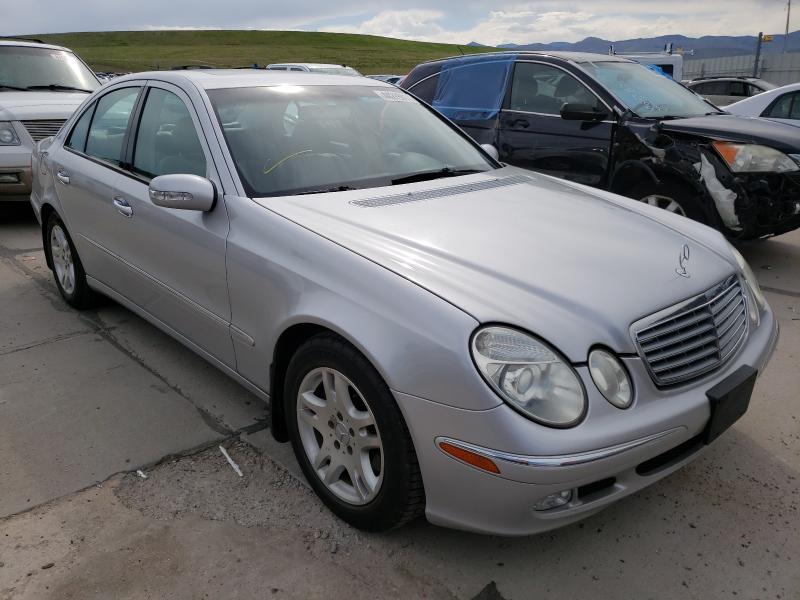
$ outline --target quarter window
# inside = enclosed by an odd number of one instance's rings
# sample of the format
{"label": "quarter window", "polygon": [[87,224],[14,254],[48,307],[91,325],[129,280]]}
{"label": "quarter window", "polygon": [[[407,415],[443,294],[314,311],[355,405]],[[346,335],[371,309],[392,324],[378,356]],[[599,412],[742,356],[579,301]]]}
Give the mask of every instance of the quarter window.
{"label": "quarter window", "polygon": [[774,118],[789,119],[800,119],[800,93],[790,93],[784,95],[769,108],[764,112],[762,116]]}
{"label": "quarter window", "polygon": [[87,139],[90,124],[95,107],[93,102],[83,113],[72,130],[65,146],[81,152],[85,152]]}
{"label": "quarter window", "polygon": [[513,110],[554,115],[560,114],[561,107],[568,103],[582,104],[596,107],[602,110],[602,105],[599,99],[582,83],[574,77],[560,69],[545,64],[520,62],[515,67],[509,108]]}
{"label": "quarter window", "polygon": [[85,152],[89,155],[116,165],[121,163],[123,145],[128,125],[140,88],[136,87],[116,90],[105,95],[97,102],[97,107],[89,129]]}
{"label": "quarter window", "polygon": [[192,174],[202,176],[206,175],[206,158],[190,113],[183,101],[175,94],[159,88],[150,88],[141,118],[134,151],[133,170],[149,178],[169,174]]}

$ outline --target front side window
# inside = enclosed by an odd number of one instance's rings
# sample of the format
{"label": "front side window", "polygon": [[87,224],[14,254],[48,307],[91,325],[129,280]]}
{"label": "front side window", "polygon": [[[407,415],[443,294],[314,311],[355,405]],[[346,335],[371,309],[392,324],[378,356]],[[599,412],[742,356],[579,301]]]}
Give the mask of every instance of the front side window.
{"label": "front side window", "polygon": [[101,85],[92,72],[73,53],[62,50],[23,46],[0,46],[0,92],[10,89],[34,90],[73,91],[92,92]]}
{"label": "front side window", "polygon": [[85,152],[89,155],[116,165],[121,164],[123,144],[133,108],[140,90],[139,86],[115,90],[101,97],[97,102],[97,106],[89,129]]}
{"label": "front side window", "polygon": [[583,104],[602,109],[602,103],[588,88],[573,76],[558,68],[544,64],[520,62],[515,67],[509,106],[511,110],[521,111],[552,115],[559,115],[562,106],[568,103]]}
{"label": "front side window", "polygon": [[441,176],[464,171],[485,171],[496,167],[476,147],[445,122],[405,92],[392,88],[364,86],[315,86],[281,85],[272,87],[257,87],[208,90],[209,95],[237,168],[249,195],[255,197],[290,195],[314,191],[377,187],[402,183],[409,177],[444,172]]}
{"label": "front side window", "polygon": [[206,176],[206,158],[190,113],[184,102],[174,93],[158,88],[150,88],[141,116],[133,157],[133,170],[148,178],[169,174],[192,174],[202,176]]}
{"label": "front side window", "polygon": [[729,95],[730,91],[728,82],[724,81],[714,81],[712,82],[701,83],[692,87],[692,90],[701,95]]}
{"label": "front side window", "polygon": [[720,111],[694,93],[675,81],[659,74],[638,63],[617,61],[600,61],[581,63],[580,67],[601,84],[635,115],[645,118],[659,118],[700,116]]}

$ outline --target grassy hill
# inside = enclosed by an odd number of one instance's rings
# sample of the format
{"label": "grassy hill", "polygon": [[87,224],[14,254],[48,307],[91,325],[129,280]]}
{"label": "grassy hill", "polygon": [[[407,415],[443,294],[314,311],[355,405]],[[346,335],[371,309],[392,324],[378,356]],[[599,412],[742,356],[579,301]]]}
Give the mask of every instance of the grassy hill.
{"label": "grassy hill", "polygon": [[317,32],[220,30],[216,31],[152,31],[130,32],[93,32],[38,35],[43,41],[66,46],[74,50],[97,71],[137,71],[169,68],[176,65],[195,64],[229,67],[280,62],[321,62],[347,64],[366,74],[389,73],[405,73],[420,62],[436,58],[467,53],[489,51],[493,48],[461,46],[418,42],[373,36]]}

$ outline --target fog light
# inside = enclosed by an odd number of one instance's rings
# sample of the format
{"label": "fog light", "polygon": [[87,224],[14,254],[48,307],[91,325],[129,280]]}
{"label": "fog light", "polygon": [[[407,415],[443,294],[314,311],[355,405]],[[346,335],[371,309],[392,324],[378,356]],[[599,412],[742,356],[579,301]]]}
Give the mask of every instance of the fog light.
{"label": "fog light", "polygon": [[546,511],[563,506],[570,502],[572,498],[572,490],[563,490],[540,499],[534,504],[533,509],[536,511]]}
{"label": "fog light", "polygon": [[19,177],[17,173],[0,173],[0,183],[9,184],[16,184],[20,182]]}

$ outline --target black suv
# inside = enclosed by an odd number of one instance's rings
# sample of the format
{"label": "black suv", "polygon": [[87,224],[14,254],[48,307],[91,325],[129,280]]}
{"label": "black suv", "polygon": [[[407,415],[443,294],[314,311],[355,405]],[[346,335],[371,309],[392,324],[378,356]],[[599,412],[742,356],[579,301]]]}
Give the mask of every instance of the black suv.
{"label": "black suv", "polygon": [[628,196],[711,225],[731,238],[744,239],[783,233],[800,227],[800,134],[796,128],[765,120],[740,118],[723,112],[673,80],[635,62],[616,56],[581,53],[500,52],[449,58],[420,64],[404,80],[400,85],[451,119],[478,142],[495,146],[501,161]]}

